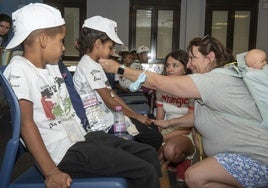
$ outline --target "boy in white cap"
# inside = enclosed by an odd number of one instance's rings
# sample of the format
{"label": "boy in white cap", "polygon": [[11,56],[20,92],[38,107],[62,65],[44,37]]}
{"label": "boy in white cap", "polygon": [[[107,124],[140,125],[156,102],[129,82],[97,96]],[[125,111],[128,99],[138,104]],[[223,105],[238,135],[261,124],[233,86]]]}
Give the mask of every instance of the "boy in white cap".
{"label": "boy in white cap", "polygon": [[[156,166],[158,162],[153,148],[136,142],[126,141],[117,137],[100,132],[86,133],[81,124],[79,119],[74,110],[65,84],[57,63],[60,59],[65,49],[63,42],[65,34],[65,22],[58,10],[45,4],[37,3],[24,6],[12,14],[15,34],[6,48],[11,49],[21,44],[23,45],[24,52],[22,56],[15,56],[5,70],[4,74],[9,81],[19,101],[22,116],[21,121],[21,135],[25,144],[33,156],[37,164],[45,178],[45,185],[47,188],[54,187],[70,187],[72,181],[71,176],[81,177],[102,176],[118,176],[125,177],[128,181],[130,187],[144,187],[140,184],[140,180],[147,187],[154,187],[153,184],[158,184],[158,177],[154,167],[150,161],[154,161]],[[129,158],[128,164],[122,164],[121,158]],[[142,175],[132,173],[142,171]],[[104,159],[99,163],[99,158]]]}
{"label": "boy in white cap", "polygon": [[[130,93],[129,89],[129,85],[134,82],[118,74],[116,74],[116,78],[118,82],[117,87],[118,85],[118,92],[126,93]],[[120,51],[119,53],[122,57],[121,64],[127,66],[125,67],[129,67],[132,63],[133,61],[132,57],[132,53],[131,55],[127,46],[122,46]]]}
{"label": "boy in white cap", "polygon": [[[148,117],[137,113],[130,109],[127,105],[110,87],[107,77],[98,62],[101,58],[108,59],[110,56],[115,44],[122,44],[121,40],[118,37],[116,32],[117,24],[112,20],[99,16],[95,16],[85,20],[82,29],[82,31],[77,41],[78,47],[80,52],[83,56],[79,62],[73,77],[74,83],[78,93],[83,90],[83,86],[87,85],[91,87],[89,89],[93,90],[97,97],[102,110],[102,114],[104,121],[104,126],[93,125],[91,129],[104,131],[109,133],[113,133],[114,116],[113,112],[116,106],[122,106],[123,113],[128,122],[138,130],[139,134],[134,135],[130,132],[135,140],[142,143],[145,143],[154,147],[156,151],[162,146],[163,137],[159,131],[150,127],[150,121]],[[98,126],[98,130],[94,128]],[[121,71],[123,71],[123,66]]]}
{"label": "boy in white cap", "polygon": [[136,52],[137,54],[137,59],[135,60],[134,61],[131,65],[130,68],[133,68],[139,70],[143,69],[141,64],[144,63],[148,63],[149,58],[148,54],[150,51],[150,49],[146,46],[143,45],[138,47]]}

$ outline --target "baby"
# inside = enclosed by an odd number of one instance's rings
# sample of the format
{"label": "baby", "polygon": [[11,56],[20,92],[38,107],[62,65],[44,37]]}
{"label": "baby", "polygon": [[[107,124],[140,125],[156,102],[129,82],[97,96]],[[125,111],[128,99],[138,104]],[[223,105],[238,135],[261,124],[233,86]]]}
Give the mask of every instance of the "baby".
{"label": "baby", "polygon": [[246,65],[250,68],[257,69],[262,69],[267,63],[267,57],[266,53],[262,50],[258,49],[253,49],[249,51],[248,52],[245,56],[245,61]]}

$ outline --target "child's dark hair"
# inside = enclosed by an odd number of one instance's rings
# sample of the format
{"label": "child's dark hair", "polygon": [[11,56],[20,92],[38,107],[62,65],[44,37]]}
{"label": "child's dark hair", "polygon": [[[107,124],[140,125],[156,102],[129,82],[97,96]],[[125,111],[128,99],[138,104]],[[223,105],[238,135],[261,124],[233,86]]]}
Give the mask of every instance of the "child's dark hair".
{"label": "child's dark hair", "polygon": [[5,14],[0,14],[0,22],[4,21],[9,23],[10,25],[11,28],[12,26],[12,19],[9,15]]}
{"label": "child's dark hair", "polygon": [[[12,27],[12,18],[6,14],[0,14],[0,22],[4,22],[2,21],[9,23],[10,25],[10,31]],[[3,43],[6,43],[8,40],[8,34],[7,34],[3,36],[2,35],[3,41]]]}
{"label": "child's dark hair", "polygon": [[79,37],[77,40],[77,46],[76,46],[82,56],[83,55],[92,52],[94,44],[97,39],[100,39],[102,43],[104,43],[109,40],[111,40],[106,33],[96,30],[85,27],[83,28],[82,29]]}

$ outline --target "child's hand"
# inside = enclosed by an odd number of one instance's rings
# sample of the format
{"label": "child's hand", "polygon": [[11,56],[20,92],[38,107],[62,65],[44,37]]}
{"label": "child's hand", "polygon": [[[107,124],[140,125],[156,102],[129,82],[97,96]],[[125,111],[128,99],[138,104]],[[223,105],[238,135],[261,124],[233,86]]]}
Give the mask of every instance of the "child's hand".
{"label": "child's hand", "polygon": [[67,188],[71,186],[72,181],[71,177],[67,174],[63,172],[58,169],[59,170],[55,171],[52,175],[51,173],[48,177],[47,176],[45,182],[46,188],[56,188],[60,187],[63,188]]}

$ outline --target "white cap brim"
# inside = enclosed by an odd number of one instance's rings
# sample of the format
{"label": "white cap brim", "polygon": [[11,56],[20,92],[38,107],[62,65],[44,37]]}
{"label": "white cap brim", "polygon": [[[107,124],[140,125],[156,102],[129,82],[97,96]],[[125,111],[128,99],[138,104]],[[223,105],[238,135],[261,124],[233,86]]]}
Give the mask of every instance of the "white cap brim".
{"label": "white cap brim", "polygon": [[12,49],[20,45],[27,37],[30,33],[31,32],[25,32],[23,33],[14,35],[12,39],[10,41],[6,47],[6,49]]}

